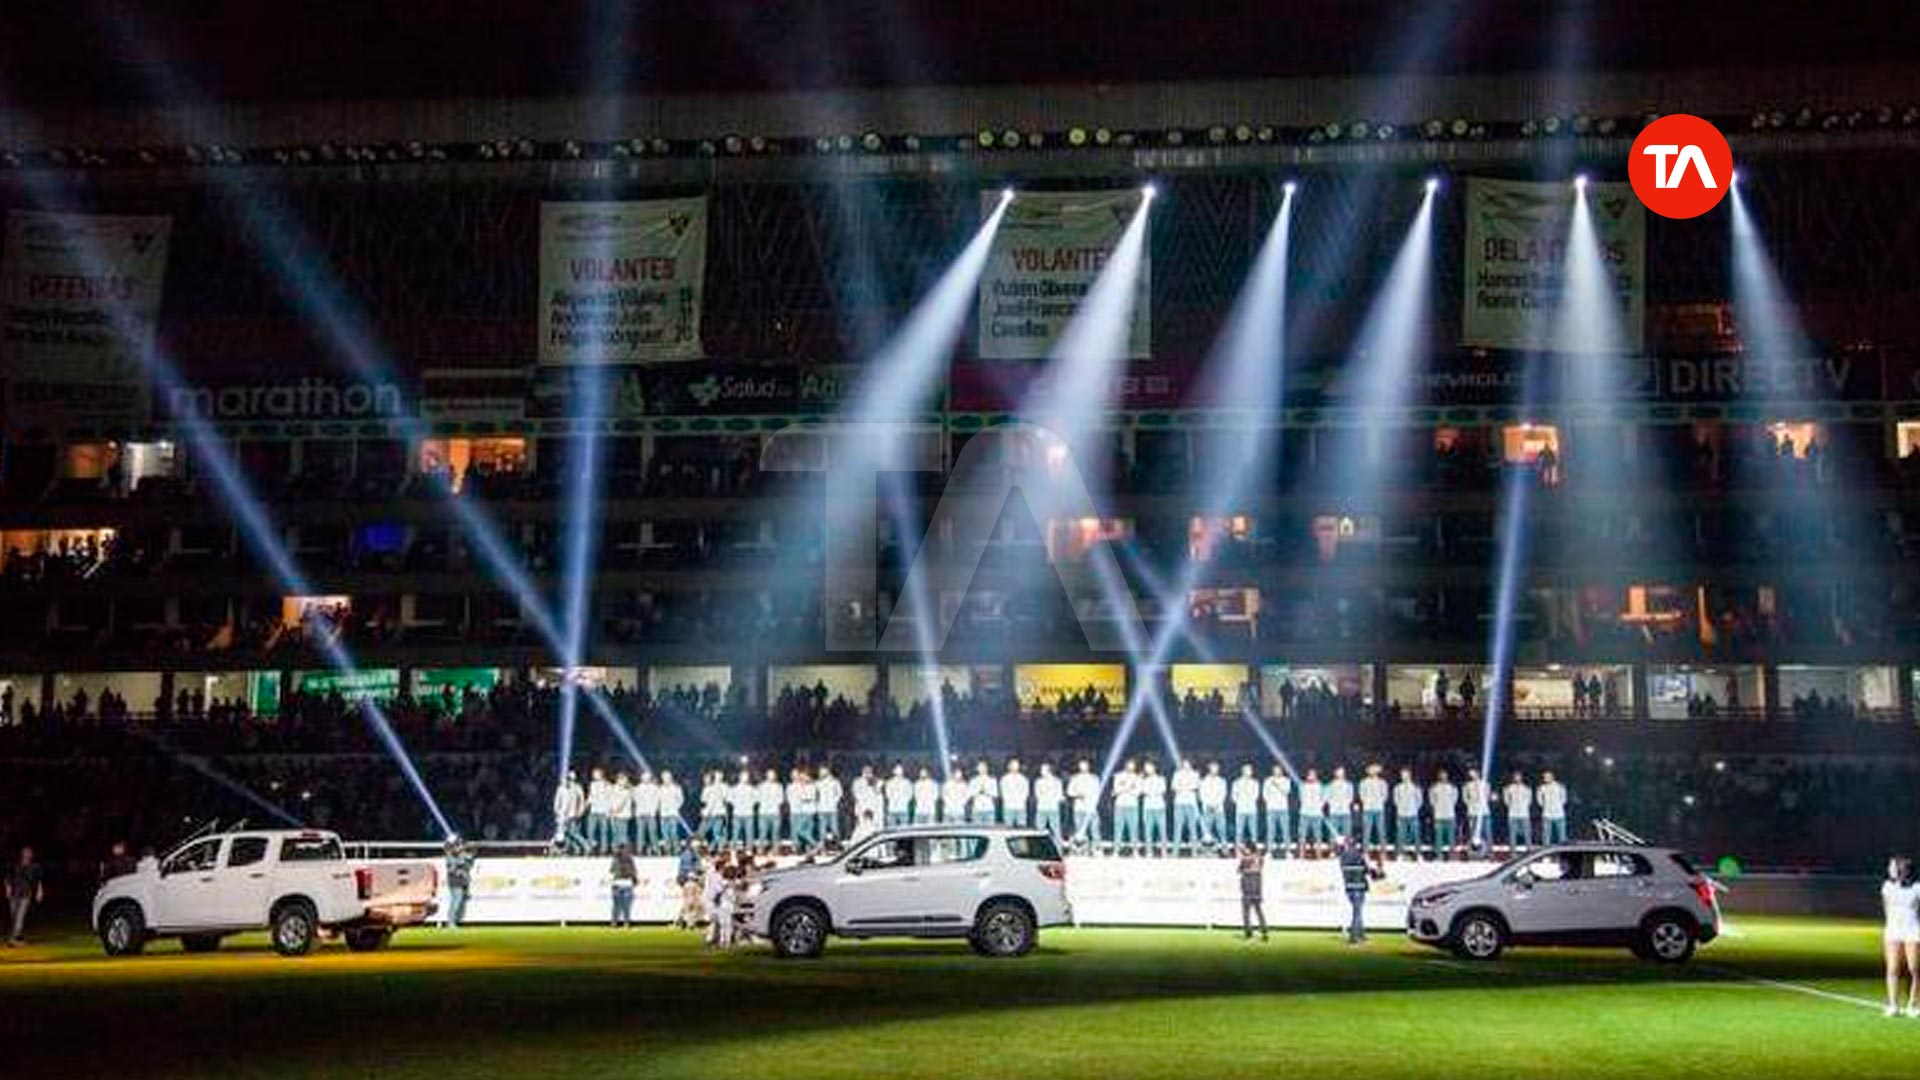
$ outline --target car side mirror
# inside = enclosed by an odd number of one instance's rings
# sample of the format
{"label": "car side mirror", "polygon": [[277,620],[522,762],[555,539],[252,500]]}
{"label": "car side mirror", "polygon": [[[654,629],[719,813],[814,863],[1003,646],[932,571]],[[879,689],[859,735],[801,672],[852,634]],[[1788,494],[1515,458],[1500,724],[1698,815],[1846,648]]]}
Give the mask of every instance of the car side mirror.
{"label": "car side mirror", "polygon": [[863,873],[866,865],[863,859],[854,859],[847,862],[846,870],[850,875],[857,876]]}

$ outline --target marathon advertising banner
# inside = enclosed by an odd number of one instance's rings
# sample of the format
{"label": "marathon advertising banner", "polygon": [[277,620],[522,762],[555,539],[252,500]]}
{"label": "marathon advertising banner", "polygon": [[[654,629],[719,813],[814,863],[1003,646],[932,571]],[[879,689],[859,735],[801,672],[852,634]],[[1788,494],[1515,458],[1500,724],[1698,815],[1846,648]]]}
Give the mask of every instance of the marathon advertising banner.
{"label": "marathon advertising banner", "polygon": [[7,426],[14,430],[38,426],[54,430],[80,425],[136,425],[144,422],[150,409],[145,358],[153,345],[168,256],[170,218],[10,211],[7,218],[4,253],[0,258],[0,364],[6,375]]}
{"label": "marathon advertising banner", "polygon": [[[1469,346],[1520,350],[1549,348],[1561,295],[1571,215],[1577,204],[1573,187],[1565,182],[1533,182],[1470,178],[1467,184],[1467,218],[1463,283],[1462,341]],[[1589,183],[1586,189],[1597,245],[1614,287],[1624,352],[1637,353],[1643,347],[1645,315],[1645,208],[1627,183]]]}
{"label": "marathon advertising banner", "polygon": [[[977,356],[987,359],[1031,359],[1048,357],[1103,268],[1138,207],[1143,194],[1137,188],[1123,191],[1024,192],[1011,203],[993,240],[979,288]],[[1134,359],[1150,356],[1150,308],[1151,252],[1143,253],[1125,356]],[[982,217],[997,209],[1002,196],[997,190],[981,194]]]}
{"label": "marathon advertising banner", "polygon": [[563,202],[542,204],[540,236],[539,362],[544,365],[613,364],[693,360],[702,356],[700,329],[707,240],[707,200],[702,197],[635,202]]}
{"label": "marathon advertising banner", "polygon": [[344,379],[321,376],[295,376],[282,379],[226,379],[198,382],[171,388],[155,397],[155,420],[174,420],[192,417],[219,424],[265,421],[313,422],[386,420],[414,416],[419,411],[416,389],[399,381]]}
{"label": "marathon advertising banner", "polygon": [[[958,412],[996,412],[1015,411],[1046,385],[1047,361],[1019,362],[958,360],[951,365],[949,377],[949,408]],[[1107,394],[1113,408],[1125,410],[1150,410],[1184,406],[1193,387],[1193,365],[1186,361],[1150,361],[1133,363],[1115,371]]]}
{"label": "marathon advertising banner", "polygon": [[825,415],[834,413],[858,392],[862,376],[857,365],[732,364],[728,365],[660,366],[635,364],[606,368],[566,367],[541,368],[535,374],[527,415],[536,418],[575,417],[585,378],[603,378],[600,397],[603,419],[635,419],[651,416]]}

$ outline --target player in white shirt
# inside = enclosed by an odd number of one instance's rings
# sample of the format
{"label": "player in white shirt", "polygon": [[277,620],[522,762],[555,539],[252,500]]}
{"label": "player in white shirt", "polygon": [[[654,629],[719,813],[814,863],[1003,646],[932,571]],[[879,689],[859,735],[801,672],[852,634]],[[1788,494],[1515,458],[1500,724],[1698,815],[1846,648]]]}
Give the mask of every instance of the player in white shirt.
{"label": "player in white shirt", "polygon": [[642,768],[633,790],[633,805],[636,831],[635,842],[635,851],[643,855],[649,853],[659,841],[657,829],[659,801],[659,787],[649,770]]}
{"label": "player in white shirt", "polygon": [[1279,854],[1291,848],[1294,842],[1291,809],[1289,803],[1292,781],[1282,763],[1274,763],[1269,776],[1261,784],[1261,795],[1265,810],[1266,824],[1265,843],[1270,854]]}
{"label": "player in white shirt", "polygon": [[1422,789],[1414,780],[1411,770],[1403,768],[1392,792],[1395,815],[1395,845],[1397,858],[1417,858],[1422,855],[1420,817],[1424,796]]}
{"label": "player in white shirt", "polygon": [[1920,1018],[1920,883],[1916,882],[1914,865],[1908,857],[1896,856],[1889,860],[1881,891],[1884,918],[1883,947],[1887,998],[1884,1015],[1891,1018],[1899,1012],[1899,992],[1903,965],[1908,982],[1906,1013],[1907,1017]]}
{"label": "player in white shirt", "polygon": [[1355,792],[1352,782],[1348,779],[1344,767],[1335,767],[1331,778],[1324,787],[1328,827],[1335,838],[1354,838],[1352,826],[1352,814]]}
{"label": "player in white shirt", "polygon": [[1166,778],[1158,773],[1156,764],[1149,759],[1144,764],[1140,787],[1143,850],[1149,854],[1166,855],[1168,843],[1167,797],[1168,785]]}
{"label": "player in white shirt", "polygon": [[1467,822],[1466,842],[1469,849],[1478,853],[1491,843],[1490,818],[1491,791],[1488,783],[1476,770],[1469,768],[1461,791]]}
{"label": "player in white shirt", "polygon": [[596,767],[591,770],[591,778],[587,788],[587,842],[592,853],[599,854],[610,851],[610,821],[608,813],[611,797],[611,787],[602,768]]}
{"label": "player in white shirt", "polygon": [[556,846],[568,852],[581,852],[587,848],[586,839],[579,827],[579,822],[586,811],[586,795],[576,772],[569,770],[564,779],[556,788],[552,802],[552,807],[555,819],[555,832],[554,837]]}
{"label": "player in white shirt", "polygon": [[1200,781],[1198,794],[1201,808],[1202,832],[1205,842],[1210,846],[1216,847],[1226,842],[1228,831],[1226,808],[1229,786],[1222,774],[1218,762],[1209,762],[1206,773]]}
{"label": "player in white shirt", "polygon": [[1054,773],[1051,763],[1043,762],[1040,766],[1040,772],[1033,782],[1032,789],[1035,811],[1034,826],[1046,830],[1059,842],[1063,838],[1061,811],[1065,796],[1064,785]]}
{"label": "player in white shirt", "polygon": [[885,803],[885,825],[891,828],[907,825],[910,821],[913,790],[912,782],[906,777],[903,764],[895,764],[883,787]]}
{"label": "player in white shirt", "polygon": [[1233,841],[1236,846],[1245,846],[1257,845],[1260,841],[1259,803],[1261,785],[1251,764],[1243,764],[1239,775],[1231,784],[1230,795],[1233,806]]}
{"label": "player in white shirt", "polygon": [[1073,839],[1076,844],[1085,845],[1091,850],[1097,848],[1102,838],[1101,822],[1098,811],[1098,799],[1101,787],[1099,777],[1092,772],[1089,761],[1082,759],[1077,764],[1075,773],[1068,782],[1066,792],[1072,804],[1073,818]]}
{"label": "player in white shirt", "polygon": [[685,800],[684,792],[670,771],[663,771],[659,778],[657,801],[657,822],[656,835],[662,853],[670,853],[676,850],[683,833],[682,812]]}
{"label": "player in white shirt", "polygon": [[703,775],[699,796],[701,811],[701,820],[699,831],[701,840],[710,847],[717,847],[725,843],[727,836],[727,811],[728,791],[723,772],[712,770]]}
{"label": "player in white shirt", "polygon": [[967,810],[970,799],[970,786],[962,768],[951,767],[941,786],[941,823],[961,823],[967,821]]}
{"label": "player in white shirt", "polygon": [[761,846],[772,847],[778,844],[781,834],[781,810],[785,794],[785,790],[775,769],[768,767],[756,792],[756,840]]}
{"label": "player in white shirt", "polygon": [[1385,810],[1389,795],[1389,787],[1382,775],[1382,767],[1376,763],[1366,765],[1364,776],[1359,783],[1357,792],[1362,814],[1362,844],[1372,853],[1376,854],[1387,842]]}
{"label": "player in white shirt", "polygon": [[1137,762],[1129,759],[1112,778],[1112,802],[1114,849],[1115,854],[1131,855],[1143,842],[1140,802],[1142,782]]}
{"label": "player in white shirt", "polygon": [[1541,814],[1542,843],[1549,845],[1566,843],[1568,839],[1567,816],[1569,796],[1566,788],[1556,780],[1551,771],[1542,773],[1541,782],[1535,794]]}
{"label": "player in white shirt", "polygon": [[883,818],[884,804],[881,786],[874,774],[873,767],[863,766],[860,773],[853,781],[851,787],[854,820],[857,825],[863,818],[869,818],[877,825]]}
{"label": "player in white shirt", "polygon": [[1325,819],[1325,791],[1316,768],[1309,768],[1299,787],[1299,837],[1302,857],[1313,857],[1319,855],[1320,847],[1327,839]]}
{"label": "player in white shirt", "polygon": [[1031,785],[1018,759],[1010,759],[999,782],[999,792],[1002,823],[1013,826],[1026,826],[1029,820],[1028,807]]}
{"label": "player in white shirt", "polygon": [[823,764],[817,768],[815,784],[815,836],[821,844],[837,843],[840,833],[840,815],[844,792],[841,782],[828,765]]}
{"label": "player in white shirt", "polygon": [[939,783],[933,777],[929,767],[922,766],[914,783],[912,820],[916,824],[933,824],[939,820]]}
{"label": "player in white shirt", "polygon": [[1171,779],[1174,813],[1172,840],[1172,851],[1183,856],[1189,843],[1198,845],[1202,834],[1198,791],[1201,777],[1188,760],[1182,760]]}
{"label": "player in white shirt", "polygon": [[1457,843],[1456,823],[1459,794],[1446,771],[1440,770],[1428,791],[1428,802],[1433,820],[1434,848],[1442,859],[1450,857]]}
{"label": "player in white shirt", "polygon": [[1533,837],[1531,818],[1533,793],[1521,773],[1515,772],[1501,794],[1507,813],[1507,834],[1510,849],[1517,852],[1532,845]]}
{"label": "player in white shirt", "polygon": [[751,846],[757,838],[756,821],[758,814],[758,792],[749,770],[743,766],[738,772],[736,780],[729,790],[729,805],[731,816],[731,829],[730,844],[739,847]]}
{"label": "player in white shirt", "polygon": [[797,767],[791,771],[785,794],[791,836],[795,849],[803,852],[811,850],[815,843],[814,831],[816,790],[811,774],[805,769]]}
{"label": "player in white shirt", "polygon": [[969,821],[973,824],[994,824],[997,818],[998,784],[991,772],[990,764],[983,759],[977,762],[975,774],[969,786]]}
{"label": "player in white shirt", "polygon": [[615,851],[622,846],[631,844],[634,818],[633,786],[629,775],[623,770],[616,773],[608,802],[610,842]]}

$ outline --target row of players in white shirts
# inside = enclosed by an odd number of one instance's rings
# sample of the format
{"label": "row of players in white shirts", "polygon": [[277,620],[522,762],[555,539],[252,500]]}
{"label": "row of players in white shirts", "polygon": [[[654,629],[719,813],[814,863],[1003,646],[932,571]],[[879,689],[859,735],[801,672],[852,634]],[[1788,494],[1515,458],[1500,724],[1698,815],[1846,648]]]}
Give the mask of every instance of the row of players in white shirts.
{"label": "row of players in white shirts", "polygon": [[[1496,799],[1512,814],[1530,815],[1537,804],[1543,820],[1565,819],[1569,794],[1551,772],[1543,772],[1536,788],[1517,771],[1497,793],[1471,768],[1458,786],[1444,769],[1423,787],[1406,768],[1390,786],[1380,765],[1368,765],[1357,784],[1338,766],[1324,781],[1315,768],[1297,778],[1277,763],[1263,780],[1248,763],[1230,780],[1216,761],[1203,771],[1184,761],[1170,776],[1161,774],[1154,762],[1128,762],[1110,777],[1110,801],[1116,809],[1162,809],[1169,803],[1222,809],[1230,803],[1239,812],[1290,810],[1296,803],[1301,818],[1340,817],[1357,807],[1362,813],[1383,812],[1390,803],[1397,816],[1415,816],[1424,810],[1437,820],[1453,820],[1463,806],[1468,817],[1486,817]],[[943,806],[946,818],[975,817],[1013,807],[1056,812],[1070,800],[1077,815],[1095,811],[1103,788],[1089,761],[1081,760],[1073,774],[1063,778],[1046,762],[1031,777],[1015,759],[997,775],[981,760],[970,778],[957,769],[941,782],[926,765],[910,778],[904,765],[897,763],[883,780],[868,766],[845,788],[828,767],[791,769],[785,783],[771,767],[756,781],[751,770],[740,768],[731,784],[718,768],[703,775],[698,799],[703,820],[736,815],[819,814],[837,811],[850,789],[855,819],[935,818]],[[686,793],[667,770],[656,777],[643,769],[636,778],[595,768],[587,785],[571,773],[555,792],[552,810],[564,822],[590,814],[616,819],[680,817]]]}

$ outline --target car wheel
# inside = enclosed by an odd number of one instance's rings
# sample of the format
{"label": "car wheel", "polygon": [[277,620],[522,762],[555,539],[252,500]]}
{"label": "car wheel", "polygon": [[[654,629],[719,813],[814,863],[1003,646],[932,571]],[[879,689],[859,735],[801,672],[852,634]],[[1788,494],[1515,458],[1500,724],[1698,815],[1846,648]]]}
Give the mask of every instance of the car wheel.
{"label": "car wheel", "polygon": [[1453,935],[1453,946],[1456,954],[1466,959],[1486,961],[1496,960],[1506,946],[1506,932],[1499,920],[1484,912],[1475,912],[1464,916],[1456,926]]}
{"label": "car wheel", "polygon": [[349,950],[355,952],[370,952],[379,950],[387,946],[391,939],[392,931],[384,927],[364,927],[345,932],[344,939]]}
{"label": "car wheel", "polygon": [[1019,957],[1031,951],[1037,939],[1033,916],[1022,905],[1009,901],[993,901],[984,906],[978,913],[970,939],[973,946],[981,955],[993,957]]}
{"label": "car wheel", "polygon": [[209,934],[182,935],[181,942],[183,950],[190,953],[206,953],[216,951],[219,946],[221,939],[219,935]]}
{"label": "car wheel", "polygon": [[1659,963],[1678,964],[1690,959],[1696,948],[1697,938],[1693,927],[1684,919],[1675,915],[1658,915],[1648,921],[1643,930],[1642,948],[1647,958]]}
{"label": "car wheel", "polygon": [[282,956],[303,956],[311,951],[317,938],[317,917],[311,905],[303,901],[294,901],[283,904],[275,910],[270,923],[271,938],[275,950]]}
{"label": "car wheel", "polygon": [[823,952],[828,927],[825,912],[816,905],[809,903],[793,903],[777,912],[770,928],[770,934],[776,955],[782,958],[816,958]]}
{"label": "car wheel", "polygon": [[131,903],[120,903],[110,908],[103,916],[99,929],[99,936],[104,952],[110,956],[132,956],[141,953],[146,942],[146,930],[142,914],[138,907]]}

